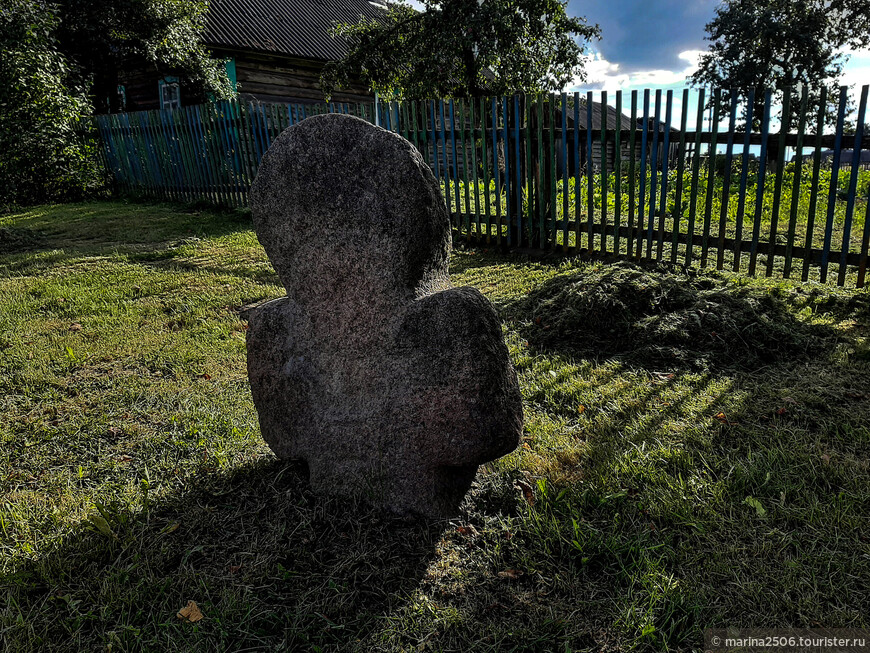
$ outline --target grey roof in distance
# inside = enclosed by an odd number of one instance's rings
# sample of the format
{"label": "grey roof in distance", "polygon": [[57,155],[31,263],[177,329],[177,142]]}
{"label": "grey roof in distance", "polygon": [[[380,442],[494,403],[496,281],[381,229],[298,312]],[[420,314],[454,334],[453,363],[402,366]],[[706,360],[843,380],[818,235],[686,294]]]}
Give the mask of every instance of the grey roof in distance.
{"label": "grey roof in distance", "polygon": [[330,31],[336,23],[356,23],[361,17],[376,18],[383,15],[383,9],[367,0],[210,0],[204,42],[209,48],[242,50],[325,61],[340,59],[345,53],[346,47],[342,40],[331,36]]}

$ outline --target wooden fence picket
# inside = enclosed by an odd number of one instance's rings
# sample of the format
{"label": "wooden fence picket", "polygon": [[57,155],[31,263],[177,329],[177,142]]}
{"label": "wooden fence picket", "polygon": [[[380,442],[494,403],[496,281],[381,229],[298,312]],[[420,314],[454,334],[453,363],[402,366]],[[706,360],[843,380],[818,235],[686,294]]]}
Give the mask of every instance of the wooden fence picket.
{"label": "wooden fence picket", "polygon": [[686,150],[686,137],[689,96],[689,89],[684,89],[681,103],[680,138],[677,153],[677,174],[674,207],[672,218],[672,234],[670,263],[676,265],[678,254],[678,247],[681,223],[683,214],[682,203]]}
{"label": "wooden fence picket", "polygon": [[[720,208],[720,214],[718,240],[716,269],[721,270],[724,266],[725,242],[728,219],[728,208],[732,175],[733,154],[738,98],[737,91],[731,90],[731,102],[729,114],[729,126],[726,144],[724,179]],[[714,154],[710,161],[713,167],[717,167],[718,157]]]}
{"label": "wooden fence picket", "polygon": [[840,95],[837,116],[837,127],[833,155],[828,200],[828,206],[820,271],[820,282],[825,283],[827,279],[830,250],[832,241],[838,183],[841,152],[845,111],[848,100],[848,87],[842,86],[840,90]]}
{"label": "wooden fence picket", "polygon": [[[849,186],[847,193],[847,205],[845,214],[837,283],[840,286],[844,285],[847,266],[847,256],[851,239],[851,233],[853,216],[857,193],[858,172],[859,168],[868,97],[868,86],[863,86],[861,93],[857,118],[853,149],[852,164],[850,170]],[[870,192],[868,192],[867,204],[870,204]]]}
{"label": "wooden fence picket", "polygon": [[[736,272],[740,270],[742,253],[743,226],[745,217],[746,193],[748,178],[750,147],[752,130],[745,128],[741,161],[741,169],[737,211],[735,221],[735,236],[734,241],[732,270]],[[755,91],[753,88],[748,94],[746,105],[746,124],[751,126],[753,118]]]}
{"label": "wooden fence picket", "polygon": [[[696,108],[685,88],[677,111],[673,91],[656,90],[632,91],[630,98],[604,91],[479,98],[394,101],[373,104],[281,105],[231,100],[181,109],[98,116],[77,128],[98,139],[99,155],[119,190],[171,201],[205,200],[233,207],[244,207],[262,157],[283,130],[314,114],[338,113],[375,121],[410,141],[430,167],[447,206],[456,235],[478,243],[578,253],[623,256],[705,267],[715,259],[716,269],[743,270],[754,276],[761,255],[767,277],[778,267],[784,279],[798,272],[804,282],[817,267],[819,281],[826,282],[832,265],[836,284],[865,285],[870,233],[870,212],[863,191],[870,180],[862,154],[870,149],[866,130],[868,86],[861,88],[855,129],[847,135],[848,88],[840,88],[834,132],[825,133],[826,90],[820,89],[818,106],[810,89],[785,93],[780,107],[771,90],[731,93],[720,117],[722,90],[698,90]],[[763,93],[763,116],[754,115],[757,93]],[[789,121],[791,103],[801,103],[797,120]],[[689,129],[689,111],[696,109],[695,129]],[[780,120],[770,134],[773,111]],[[785,161],[793,147],[793,163]]]}

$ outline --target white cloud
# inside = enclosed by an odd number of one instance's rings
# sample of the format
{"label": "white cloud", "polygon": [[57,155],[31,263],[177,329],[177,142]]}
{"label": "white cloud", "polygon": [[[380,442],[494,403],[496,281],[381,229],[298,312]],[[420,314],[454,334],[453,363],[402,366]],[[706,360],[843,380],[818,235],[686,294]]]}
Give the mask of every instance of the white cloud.
{"label": "white cloud", "polygon": [[679,53],[678,57],[686,62],[686,66],[678,70],[668,70],[660,69],[644,70],[627,73],[621,72],[619,63],[611,62],[603,58],[601,54],[596,52],[587,57],[585,66],[587,74],[587,82],[576,80],[570,90],[574,90],[594,88],[604,90],[624,90],[634,88],[647,88],[664,87],[687,84],[687,77],[697,70],[699,58],[703,51],[699,50],[688,50]]}
{"label": "white cloud", "polygon": [[870,50],[850,51],[850,58],[844,67],[841,83],[848,86],[858,86],[866,84],[870,84]]}

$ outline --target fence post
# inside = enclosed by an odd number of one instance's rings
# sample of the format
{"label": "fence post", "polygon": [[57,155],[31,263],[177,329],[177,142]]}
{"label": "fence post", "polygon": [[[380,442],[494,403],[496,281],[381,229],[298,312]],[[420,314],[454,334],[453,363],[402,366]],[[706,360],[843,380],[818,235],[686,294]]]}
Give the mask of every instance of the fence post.
{"label": "fence post", "polygon": [[840,166],[842,139],[844,128],[844,119],[848,96],[848,87],[841,85],[833,157],[829,188],[827,217],[821,261],[820,278],[821,283],[826,283],[827,279],[829,258],[832,236],[837,195],[838,175]]}

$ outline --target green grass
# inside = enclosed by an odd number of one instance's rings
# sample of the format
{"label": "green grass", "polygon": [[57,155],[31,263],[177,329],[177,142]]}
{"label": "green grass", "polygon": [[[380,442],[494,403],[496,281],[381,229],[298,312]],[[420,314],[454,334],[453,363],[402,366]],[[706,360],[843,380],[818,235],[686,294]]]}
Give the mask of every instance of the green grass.
{"label": "green grass", "polygon": [[[498,308],[523,391],[526,422],[523,448],[483,468],[458,520],[411,524],[371,512],[365,505],[314,496],[299,465],[275,460],[260,438],[246,379],[243,308],[283,292],[244,214],[122,203],[39,207],[0,218],[0,649],[91,651],[460,651],[687,650],[701,648],[703,628],[731,626],[870,627],[870,389],[870,296],[867,292],[711,273],[458,251],[452,257],[453,282],[478,287]],[[174,616],[191,599],[206,616],[194,625]]]}
{"label": "green grass", "polygon": [[[831,211],[831,251],[840,252],[845,240],[848,252],[861,253],[870,181],[870,171],[858,170],[856,184],[856,195],[847,239],[845,238],[850,170],[845,168],[838,172],[835,198],[831,201],[832,170],[821,168],[813,204],[813,165],[805,162],[799,169],[792,163],[785,166],[777,214],[775,238],[771,239],[771,226],[774,220],[776,174],[768,171],[763,182],[761,209],[757,217],[760,242],[785,245],[790,239],[794,246],[802,247],[808,242],[817,250],[824,247],[829,207]],[[601,173],[594,174],[592,191],[593,221],[599,225],[604,212],[608,224],[607,251],[614,252],[613,228],[618,214],[620,226],[636,228],[638,211],[642,213],[644,232],[648,226],[653,176],[646,172],[644,195],[641,199],[639,171],[634,178],[634,203],[630,202],[628,163],[623,160],[618,207],[616,191],[617,175],[611,171],[606,178],[607,195],[605,208]],[[496,235],[496,204],[503,217],[508,214],[507,197],[496,193],[495,181],[491,180],[487,194],[484,183],[451,184],[449,195],[442,180],[442,192],[452,211],[471,215],[471,225],[463,225],[464,231],[486,235],[485,211],[488,200],[491,214],[490,234]],[[750,165],[741,213],[740,193],[741,167],[737,161],[732,167],[723,235],[732,239],[740,233],[742,242],[752,241],[755,228],[759,175],[757,163]],[[698,237],[703,236],[705,222],[709,219],[710,246],[715,260],[724,198],[725,168],[723,159],[710,187],[707,163],[700,167],[695,197],[696,219],[691,231]],[[682,190],[677,207],[678,172],[673,162],[668,172],[664,225],[665,231],[688,234],[691,208],[692,166],[687,163],[682,177]],[[581,177],[578,191],[573,176],[566,185],[561,177],[555,181],[555,220],[563,220],[566,206],[568,219],[586,221],[589,210],[587,178]],[[531,241],[540,230],[540,218],[534,206],[530,217],[527,180],[523,179],[523,221]],[[566,241],[562,228],[558,228],[548,237],[550,243],[577,247],[576,234],[571,230]],[[658,229],[662,175],[659,170],[656,177],[654,229]],[[686,246],[680,243],[677,253],[680,262],[686,259]],[[730,249],[724,254],[727,267],[732,267],[734,254]],[[749,266],[749,254],[744,246],[742,270]],[[620,252],[626,252],[627,240],[621,237]],[[665,257],[669,258],[671,244],[664,242]],[[483,224],[479,229],[476,224],[478,207]],[[545,222],[548,234],[553,217],[547,216]],[[832,262],[834,276],[838,271],[837,257]],[[586,235],[581,235],[580,246],[587,247]],[[700,256],[700,246],[695,246],[694,259]],[[709,218],[706,213],[709,189],[710,199]],[[596,248],[600,248],[600,235],[595,237]],[[800,174],[796,188],[795,176]]]}

